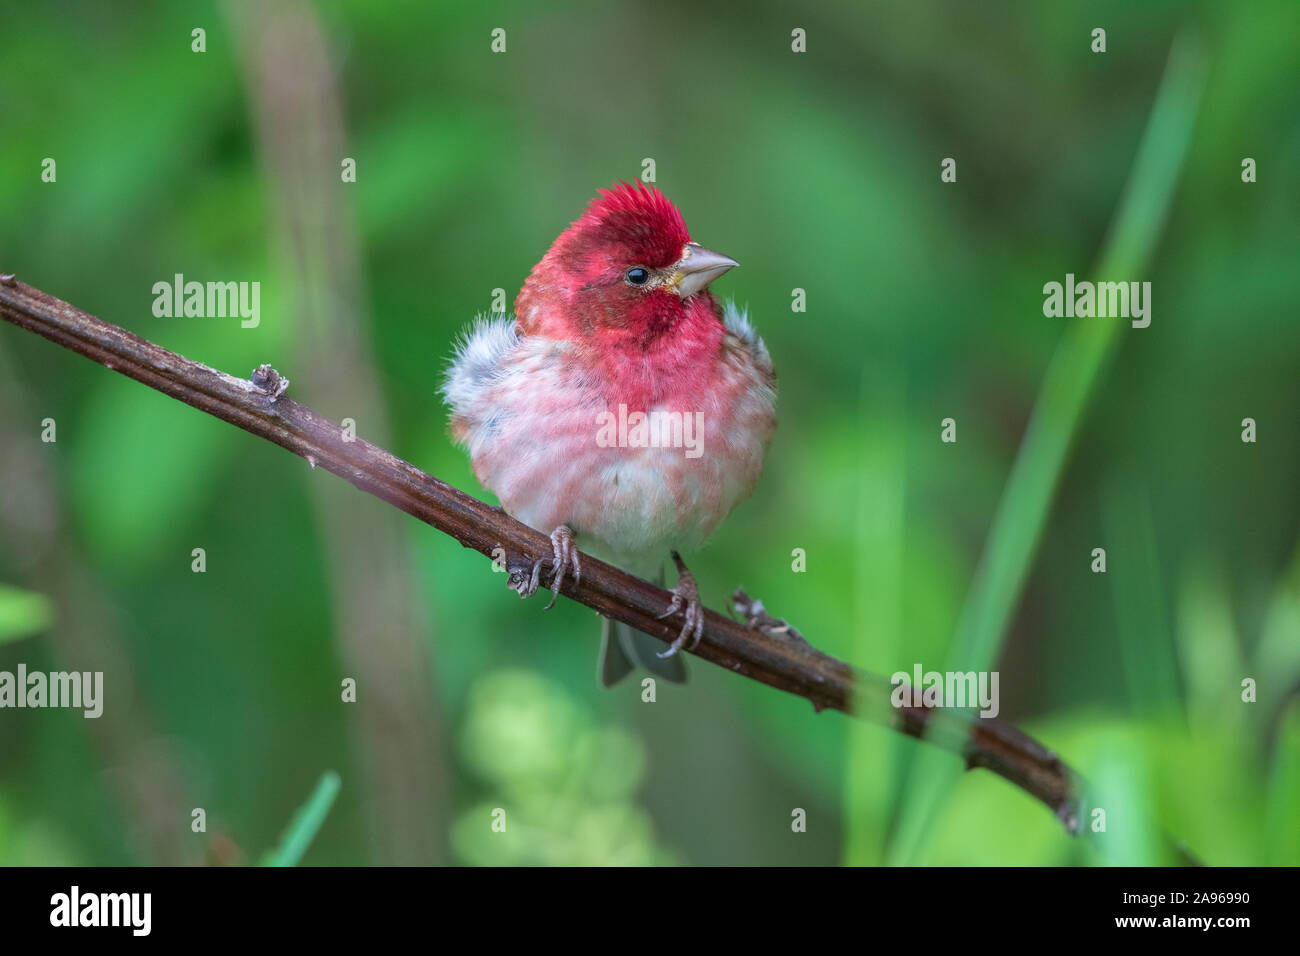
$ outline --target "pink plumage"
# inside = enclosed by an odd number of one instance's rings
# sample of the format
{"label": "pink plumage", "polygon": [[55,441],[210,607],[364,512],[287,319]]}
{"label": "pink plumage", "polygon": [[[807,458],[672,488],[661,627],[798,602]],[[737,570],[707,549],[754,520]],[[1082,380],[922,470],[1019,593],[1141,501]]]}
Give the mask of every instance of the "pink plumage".
{"label": "pink plumage", "polygon": [[697,548],[757,482],[765,449],[775,427],[775,378],[767,351],[742,312],[729,302],[724,310],[706,287],[736,262],[692,243],[679,210],[656,189],[620,184],[601,195],[563,232],[529,275],[515,303],[515,317],[480,318],[461,343],[444,387],[454,438],[468,449],[477,477],[512,515],[544,533],[565,525],[585,550],[642,576],[658,577],[667,552]]}

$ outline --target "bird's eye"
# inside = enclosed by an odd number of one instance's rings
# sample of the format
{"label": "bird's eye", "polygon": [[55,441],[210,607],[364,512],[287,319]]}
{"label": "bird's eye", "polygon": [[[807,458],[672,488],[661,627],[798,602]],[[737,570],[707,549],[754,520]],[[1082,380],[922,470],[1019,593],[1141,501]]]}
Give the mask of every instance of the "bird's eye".
{"label": "bird's eye", "polygon": [[650,279],[650,274],[647,269],[640,267],[635,267],[628,270],[625,275],[626,280],[633,285],[640,286],[645,284]]}

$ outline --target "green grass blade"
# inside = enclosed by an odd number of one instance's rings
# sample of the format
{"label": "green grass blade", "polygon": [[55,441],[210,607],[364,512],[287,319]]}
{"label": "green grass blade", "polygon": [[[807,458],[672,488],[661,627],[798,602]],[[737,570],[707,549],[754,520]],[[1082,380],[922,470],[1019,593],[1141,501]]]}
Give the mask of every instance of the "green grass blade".
{"label": "green grass blade", "polygon": [[342,784],[339,775],[333,771],[328,771],[323,774],[310,798],[294,815],[281,839],[279,846],[263,855],[260,866],[296,866],[312,842],[328,814]]}
{"label": "green grass blade", "polygon": [[[853,645],[848,659],[870,666],[872,661],[898,661],[903,650],[903,580],[906,467],[903,422],[906,414],[902,373],[882,365],[863,371],[861,390],[864,422],[871,423],[862,437],[855,547],[855,568]],[[897,736],[868,721],[851,721],[846,739],[844,846],[842,860],[846,865],[880,865],[885,851],[890,799],[897,782],[901,752]],[[863,694],[879,693],[879,689],[862,689]]]}
{"label": "green grass blade", "polygon": [[[988,670],[995,661],[1028,572],[1068,450],[1102,366],[1124,323],[1114,320],[1072,320],[1050,364],[995,518],[950,654],[951,668]],[[1135,280],[1144,268],[1159,235],[1192,131],[1208,65],[1204,49],[1184,35],[1173,45],[1162,83],[1118,211],[1093,278]],[[905,796],[891,862],[915,863],[936,812],[962,771],[960,760],[928,748],[918,755]]]}
{"label": "green grass blade", "polygon": [[1132,711],[1144,717],[1168,717],[1177,714],[1180,699],[1178,665],[1165,607],[1152,509],[1147,489],[1132,476],[1116,476],[1107,480],[1102,490],[1102,523],[1111,561],[1107,575],[1114,599],[1118,640]]}

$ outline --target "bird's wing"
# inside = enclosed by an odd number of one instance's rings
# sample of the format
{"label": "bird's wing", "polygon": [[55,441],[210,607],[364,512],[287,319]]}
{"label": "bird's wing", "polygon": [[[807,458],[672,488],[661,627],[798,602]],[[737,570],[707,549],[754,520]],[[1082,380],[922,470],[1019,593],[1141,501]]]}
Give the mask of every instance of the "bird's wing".
{"label": "bird's wing", "polygon": [[511,316],[479,316],[458,342],[444,381],[441,391],[454,416],[465,413],[475,405],[484,388],[492,383],[500,374],[504,360],[518,345],[520,336],[515,319]]}
{"label": "bird's wing", "polygon": [[775,376],[771,359],[765,344],[749,320],[747,309],[737,306],[733,299],[724,303],[723,314],[723,322],[730,336],[729,346],[740,348],[748,352],[751,359],[764,378],[773,381]]}

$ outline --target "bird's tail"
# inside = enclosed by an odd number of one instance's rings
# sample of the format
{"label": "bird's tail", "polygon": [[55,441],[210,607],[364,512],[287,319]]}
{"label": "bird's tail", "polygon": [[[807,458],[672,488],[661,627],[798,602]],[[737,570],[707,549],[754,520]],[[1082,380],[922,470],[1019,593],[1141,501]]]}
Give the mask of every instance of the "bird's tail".
{"label": "bird's tail", "polygon": [[604,687],[612,687],[624,677],[638,664],[663,679],[678,683],[684,683],[687,675],[684,662],[678,654],[665,658],[657,657],[668,645],[622,622],[606,618],[602,622],[602,642],[599,666],[599,677]]}
{"label": "bird's tail", "polygon": [[[665,659],[658,656],[668,645],[622,622],[604,618],[602,622],[602,640],[598,674],[603,686],[612,687],[622,679],[638,664],[659,677],[677,683],[685,683],[687,674],[684,662],[679,653]],[[663,585],[662,566],[656,578],[656,583]]]}

